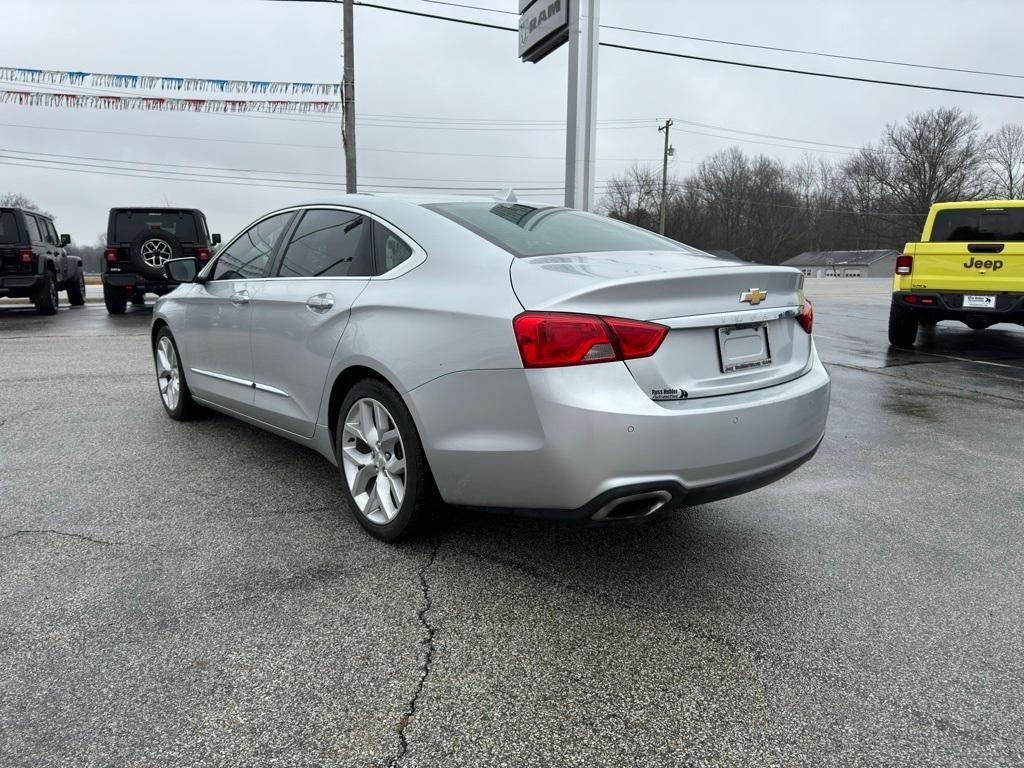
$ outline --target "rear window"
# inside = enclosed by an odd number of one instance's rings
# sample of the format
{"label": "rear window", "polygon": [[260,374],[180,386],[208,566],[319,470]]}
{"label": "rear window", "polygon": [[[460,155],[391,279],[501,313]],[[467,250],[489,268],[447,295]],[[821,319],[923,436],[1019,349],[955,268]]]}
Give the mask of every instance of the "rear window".
{"label": "rear window", "polygon": [[519,204],[472,202],[432,204],[424,206],[445,216],[517,256],[524,257],[580,252],[635,251],[693,251],[682,244],[615,220],[560,207],[539,207]]}
{"label": "rear window", "polygon": [[19,236],[14,213],[10,211],[0,211],[0,243],[9,244],[15,244],[19,242]]}
{"label": "rear window", "polygon": [[130,212],[118,212],[115,216],[115,226],[114,241],[119,242],[130,242],[146,231],[159,229],[169,232],[185,243],[198,243],[196,223],[193,214],[189,212],[161,211],[149,212],[141,210]]}
{"label": "rear window", "polygon": [[947,242],[1024,241],[1024,208],[986,209],[961,209],[941,210],[936,214],[930,238],[930,242]]}

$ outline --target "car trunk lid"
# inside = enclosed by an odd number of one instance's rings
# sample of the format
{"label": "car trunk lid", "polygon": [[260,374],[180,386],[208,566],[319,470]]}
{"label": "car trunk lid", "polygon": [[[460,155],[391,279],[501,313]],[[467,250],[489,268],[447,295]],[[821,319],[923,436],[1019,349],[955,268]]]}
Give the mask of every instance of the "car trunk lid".
{"label": "car trunk lid", "polygon": [[526,310],[583,313],[658,322],[671,329],[653,356],[624,363],[650,398],[660,400],[714,396],[770,386],[798,377],[808,368],[811,351],[810,337],[794,319],[802,301],[802,275],[794,269],[756,265],[737,265],[705,254],[684,252],[603,252],[513,259],[511,270],[512,285]]}

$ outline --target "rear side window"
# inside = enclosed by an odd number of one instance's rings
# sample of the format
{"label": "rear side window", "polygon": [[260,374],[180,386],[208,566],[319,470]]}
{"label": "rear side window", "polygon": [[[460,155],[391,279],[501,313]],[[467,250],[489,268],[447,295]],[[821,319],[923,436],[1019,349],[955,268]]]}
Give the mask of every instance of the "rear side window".
{"label": "rear side window", "polygon": [[119,212],[115,214],[114,241],[124,243],[131,242],[141,234],[150,230],[160,229],[171,233],[179,240],[185,243],[198,243],[196,223],[191,212],[155,211],[149,212],[141,210],[128,212]]}
{"label": "rear side window", "polygon": [[274,250],[275,244],[292,218],[292,212],[287,212],[267,218],[252,227],[232,243],[217,259],[210,280],[247,279],[254,279],[263,277]]}
{"label": "rear side window", "polygon": [[312,209],[305,213],[285,251],[278,273],[278,277],[330,277],[367,276],[371,274],[371,249],[372,221],[356,213],[327,209]]}
{"label": "rear side window", "polygon": [[424,206],[445,216],[517,256],[523,257],[581,252],[634,251],[669,251],[696,252],[681,244],[616,220],[559,207],[539,207],[520,204],[469,202],[434,204]]}
{"label": "rear side window", "polygon": [[36,218],[31,215],[25,214],[25,219],[28,231],[30,242],[41,242],[43,239],[38,226]]}
{"label": "rear side window", "polygon": [[988,241],[1009,242],[1017,242],[1024,241],[1024,208],[988,208],[939,210],[936,215],[930,237],[930,242],[984,242]]}
{"label": "rear side window", "polygon": [[0,211],[0,243],[9,244],[16,244],[20,240],[15,216],[12,211]]}
{"label": "rear side window", "polygon": [[393,232],[378,222],[373,222],[374,234],[374,250],[376,266],[376,274],[384,274],[405,261],[413,254],[410,246]]}

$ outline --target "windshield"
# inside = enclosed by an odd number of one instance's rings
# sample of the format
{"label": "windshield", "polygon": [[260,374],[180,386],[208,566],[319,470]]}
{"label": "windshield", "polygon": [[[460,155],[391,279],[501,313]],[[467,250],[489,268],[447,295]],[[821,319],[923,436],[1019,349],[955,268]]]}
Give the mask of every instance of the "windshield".
{"label": "windshield", "polygon": [[666,251],[697,252],[684,245],[639,228],[609,218],[558,207],[542,207],[520,204],[473,202],[458,202],[425,205],[429,209],[434,210],[517,256],[524,257],[572,253],[622,251]]}
{"label": "windshield", "polygon": [[195,221],[192,212],[182,211],[157,211],[151,212],[141,210],[128,212],[117,212],[115,219],[115,242],[130,242],[147,230],[159,229],[169,232],[185,243],[198,242]]}
{"label": "windshield", "polygon": [[0,211],[0,243],[9,244],[19,243],[19,239],[15,216],[12,211]]}
{"label": "windshield", "polygon": [[964,209],[941,210],[936,214],[930,238],[930,242],[1024,242],[1024,208],[974,208]]}

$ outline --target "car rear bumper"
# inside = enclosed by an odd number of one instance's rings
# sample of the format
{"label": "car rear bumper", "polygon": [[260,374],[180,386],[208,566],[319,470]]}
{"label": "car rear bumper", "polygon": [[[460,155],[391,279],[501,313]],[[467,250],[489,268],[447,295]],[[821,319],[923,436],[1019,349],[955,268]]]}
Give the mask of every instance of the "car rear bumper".
{"label": "car rear bumper", "polygon": [[124,288],[131,287],[143,288],[147,292],[161,294],[169,293],[180,284],[173,281],[151,281],[136,273],[103,273],[100,278],[104,286]]}
{"label": "car rear bumper", "polygon": [[[893,301],[900,305],[936,320],[950,319],[955,320],[981,319],[990,322],[1024,322],[1024,293],[1006,293],[991,291],[959,292],[934,292],[919,290],[915,291],[901,291],[893,293]],[[964,307],[964,298],[968,295],[995,295],[995,308],[984,308]],[[931,300],[931,303],[922,303],[922,299]]]}
{"label": "car rear bumper", "polygon": [[[449,503],[477,507],[501,508],[550,517],[586,518],[626,516],[603,509],[611,500],[659,492],[664,506],[698,504],[752,490],[787,474],[813,455],[824,434],[830,395],[829,377],[815,354],[810,370],[799,378],[783,384],[739,394],[666,402],[651,401],[621,363],[538,370],[471,371],[443,376],[416,389],[408,395],[441,496]],[[643,497],[630,505],[642,513]]]}
{"label": "car rear bumper", "polygon": [[0,276],[0,296],[16,295],[21,296],[32,293],[41,283],[43,279],[43,275],[35,274],[9,274]]}

